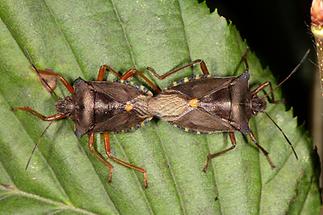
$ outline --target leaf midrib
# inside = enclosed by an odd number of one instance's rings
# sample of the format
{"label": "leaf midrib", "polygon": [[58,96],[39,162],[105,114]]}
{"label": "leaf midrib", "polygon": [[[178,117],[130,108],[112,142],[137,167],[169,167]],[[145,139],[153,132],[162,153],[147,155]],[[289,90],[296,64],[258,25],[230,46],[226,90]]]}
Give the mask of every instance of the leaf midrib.
{"label": "leaf midrib", "polygon": [[[113,0],[108,0],[111,2],[113,9],[123,33],[131,58],[132,64],[136,67],[137,65],[134,54],[132,48],[132,46],[130,45],[126,30],[122,22],[118,11]],[[186,211],[185,205],[179,191],[178,184],[174,175],[170,169],[170,175],[171,175],[175,190],[180,203],[181,210],[183,214],[187,214]],[[187,48],[189,55],[189,59],[191,59],[191,55],[190,52],[186,35],[185,27],[181,9],[179,1],[177,1],[180,12],[183,29],[187,46]],[[168,159],[164,150],[162,142],[158,130],[157,132],[155,127],[154,129],[155,133],[158,137],[159,141],[158,141],[161,148],[162,148],[163,156],[168,163],[170,159]],[[142,190],[145,195],[145,198],[148,202],[152,211],[153,211],[152,203],[151,202],[143,190]],[[124,150],[127,159],[129,160],[127,155],[125,151]],[[143,138],[145,140],[144,135],[140,134]],[[141,129],[139,133],[142,133]],[[144,141],[147,142],[149,141]],[[139,181],[138,177],[137,178]]]}

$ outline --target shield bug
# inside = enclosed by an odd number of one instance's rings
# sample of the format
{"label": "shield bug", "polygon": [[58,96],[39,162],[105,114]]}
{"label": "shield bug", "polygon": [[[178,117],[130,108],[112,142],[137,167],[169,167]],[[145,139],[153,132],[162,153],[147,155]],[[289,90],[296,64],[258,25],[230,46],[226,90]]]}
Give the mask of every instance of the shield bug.
{"label": "shield bug", "polygon": [[[14,111],[19,110],[28,112],[44,121],[54,121],[68,118],[74,121],[75,127],[75,133],[78,138],[86,134],[89,136],[88,146],[91,152],[108,168],[109,172],[108,181],[111,183],[113,167],[110,163],[94,146],[94,133],[98,132],[103,133],[104,137],[105,151],[108,158],[119,164],[137,171],[143,173],[144,179],[144,186],[148,187],[147,173],[145,169],[141,168],[115,157],[111,152],[110,147],[110,143],[109,132],[125,132],[140,127],[153,117],[148,113],[147,100],[154,95],[143,86],[136,86],[127,81],[132,76],[137,75],[143,78],[151,88],[158,90],[154,84],[153,84],[134,68],[130,69],[123,75],[121,75],[111,67],[106,65],[101,66],[96,81],[86,81],[80,78],[76,79],[72,86],[63,76],[50,70],[39,70],[32,64],[33,68],[39,76],[41,81],[48,91],[53,92],[56,85],[54,79],[61,81],[71,95],[59,99],[56,103],[56,107],[57,113],[52,115],[46,116],[26,106],[13,108]],[[103,81],[104,77],[106,71],[110,71],[121,80],[115,82]]]}
{"label": "shield bug", "polygon": [[[250,90],[248,81],[250,76],[246,58],[247,51],[239,64],[244,61],[247,69],[240,76],[224,77],[210,77],[207,66],[203,60],[196,60],[188,64],[175,68],[164,74],[160,75],[153,69],[149,67],[146,69],[154,76],[161,80],[188,67],[199,64],[203,75],[184,79],[178,82],[174,82],[172,86],[164,90],[159,94],[149,100],[148,106],[149,112],[163,120],[167,121],[176,126],[182,128],[186,131],[193,131],[197,133],[203,133],[228,132],[232,146],[222,151],[207,155],[207,159],[204,166],[203,171],[207,170],[209,163],[212,159],[229,151],[235,148],[236,142],[234,132],[237,131],[250,138],[255,145],[265,156],[272,168],[276,168],[269,156],[269,153],[257,141],[249,125],[249,120],[254,117],[259,113],[264,112],[280,130],[291,147],[296,157],[297,155],[291,143],[281,129],[265,111],[266,107],[266,98],[271,102],[276,102],[274,97],[272,85],[269,81],[264,82],[254,89]],[[265,93],[264,97],[257,96],[260,91]],[[270,93],[264,91],[266,87],[270,87]],[[300,64],[299,64],[290,75],[295,72]],[[307,53],[302,60],[303,61],[308,53]],[[288,78],[287,77],[280,85]]]}

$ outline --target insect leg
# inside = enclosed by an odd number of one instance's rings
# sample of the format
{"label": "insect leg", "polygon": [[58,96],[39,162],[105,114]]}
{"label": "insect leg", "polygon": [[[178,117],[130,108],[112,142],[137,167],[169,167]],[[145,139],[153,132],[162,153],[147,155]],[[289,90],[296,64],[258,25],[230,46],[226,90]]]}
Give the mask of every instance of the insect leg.
{"label": "insect leg", "polygon": [[232,146],[229,148],[219,152],[211,154],[210,152],[207,156],[207,159],[203,168],[203,171],[206,172],[210,161],[214,158],[227,152],[235,148],[236,144],[236,140],[235,137],[234,132],[229,132],[229,135]]}
{"label": "insect leg", "polygon": [[120,79],[123,80],[127,80],[132,77],[134,76],[138,76],[143,79],[148,86],[152,88],[155,93],[160,93],[161,91],[161,89],[155,84],[150,80],[141,72],[133,68],[130,69],[124,73]]}
{"label": "insect leg", "polygon": [[276,168],[275,167],[275,166],[269,156],[269,153],[260,145],[258,143],[253,133],[252,132],[251,130],[249,133],[249,134],[252,140],[258,148],[265,156],[272,169]]}
{"label": "insect leg", "polygon": [[147,67],[147,70],[154,76],[160,80],[162,80],[171,75],[177,72],[182,71],[186,68],[189,67],[193,66],[197,64],[199,64],[202,72],[205,75],[209,75],[208,69],[204,61],[200,59],[196,59],[198,60],[193,61],[190,63],[177,67],[176,67],[171,70],[167,72],[162,75],[159,75],[153,68],[149,67]]}
{"label": "insect leg", "polygon": [[90,133],[89,136],[89,138],[88,147],[93,154],[97,157],[97,159],[101,161],[109,170],[108,182],[110,183],[112,181],[112,177],[113,167],[97,150],[94,146],[94,133]]}
{"label": "insect leg", "polygon": [[103,135],[104,135],[105,149],[107,156],[111,159],[117,163],[121,165],[137,171],[143,173],[144,179],[144,187],[147,188],[148,186],[148,182],[147,173],[145,169],[141,168],[124,161],[117,158],[111,154],[110,145],[110,137],[108,132],[104,132]]}
{"label": "insect leg", "polygon": [[160,88],[146,77],[146,76],[134,68],[131,68],[128,70],[122,75],[121,75],[115,70],[111,67],[107,65],[102,65],[100,68],[99,73],[97,77],[97,81],[101,81],[104,79],[104,75],[107,70],[111,71],[115,76],[121,80],[127,80],[132,77],[134,76],[138,76],[142,78],[146,83],[147,84],[157,93],[161,92]]}
{"label": "insect leg", "polygon": [[238,68],[240,64],[241,65],[242,62],[244,62],[246,68],[244,69],[249,70],[249,67],[247,59],[248,54],[249,50],[248,46],[247,48],[241,57],[240,62],[238,64]]}
{"label": "insect leg", "polygon": [[[74,92],[74,88],[73,87],[64,77],[57,73],[49,69],[43,70],[38,70],[34,65],[33,67],[34,69],[40,77],[42,81],[42,82],[45,81],[42,77],[43,76],[51,76],[56,78],[62,82],[62,83],[71,94],[75,93]],[[49,87],[51,91],[52,90],[53,90],[47,83],[42,83],[46,86],[44,87]]]}
{"label": "insect leg", "polygon": [[104,77],[106,71],[109,71],[113,73],[117,78],[121,79],[121,75],[115,70],[111,67],[107,65],[102,65],[99,70],[98,76],[97,77],[97,81],[103,81]]}
{"label": "insect leg", "polygon": [[29,107],[23,106],[25,107],[15,107],[12,109],[13,111],[20,110],[28,112],[35,116],[44,121],[53,121],[65,118],[68,117],[65,114],[61,113],[56,114],[47,116],[43,115]]}
{"label": "insect leg", "polygon": [[[270,103],[276,103],[280,102],[276,100],[275,99],[273,91],[273,88],[271,82],[267,81],[261,84],[255,89],[251,92],[251,95],[254,96],[258,94],[259,92],[263,90],[264,93]],[[263,89],[267,87],[268,87],[269,87],[270,93],[270,95],[268,95],[268,93]]]}

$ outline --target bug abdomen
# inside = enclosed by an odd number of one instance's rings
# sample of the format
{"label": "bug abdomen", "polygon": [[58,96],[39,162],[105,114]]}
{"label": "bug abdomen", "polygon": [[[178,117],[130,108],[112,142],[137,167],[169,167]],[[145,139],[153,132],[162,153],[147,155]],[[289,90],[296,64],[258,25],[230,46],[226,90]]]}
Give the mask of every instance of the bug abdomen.
{"label": "bug abdomen", "polygon": [[190,111],[190,106],[189,108],[188,100],[180,96],[180,94],[170,94],[164,93],[166,94],[161,94],[156,97],[151,98],[149,102],[148,103],[148,110],[151,114],[160,118],[167,121],[173,121]]}

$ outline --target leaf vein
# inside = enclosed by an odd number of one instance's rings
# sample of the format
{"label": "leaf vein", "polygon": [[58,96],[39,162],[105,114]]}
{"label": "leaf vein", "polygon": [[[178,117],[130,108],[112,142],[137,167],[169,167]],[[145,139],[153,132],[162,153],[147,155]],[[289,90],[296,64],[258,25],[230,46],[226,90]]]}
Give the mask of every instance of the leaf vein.
{"label": "leaf vein", "polygon": [[[177,182],[176,181],[175,175],[173,171],[172,172],[172,168],[168,168],[169,171],[173,181],[176,192],[176,194],[179,200],[181,209],[183,212],[183,214],[187,214],[185,206],[182,198],[180,197],[183,196],[180,192],[179,186]],[[156,132],[155,132],[158,137],[161,149],[163,150],[161,152],[166,161],[168,166],[171,166],[170,163],[169,159],[165,151],[164,144],[162,144],[161,138],[159,134],[159,133],[156,128],[154,128],[155,130]]]}
{"label": "leaf vein", "polygon": [[2,185],[0,185],[0,190],[2,190],[7,191],[10,196],[15,196],[13,195],[20,196],[36,200],[42,202],[52,205],[58,206],[60,209],[61,210],[66,210],[66,209],[70,210],[84,214],[93,215],[97,215],[94,213],[81,208],[78,208],[71,204],[72,205],[65,204],[61,202],[55,201],[51,199],[46,198],[32,193],[28,193],[21,190],[16,187],[9,189]]}
{"label": "leaf vein", "polygon": [[76,62],[80,69],[83,75],[86,76],[85,72],[82,66],[80,60],[71,44],[62,28],[61,27],[58,23],[56,17],[55,17],[53,12],[49,6],[48,5],[46,1],[47,0],[43,0],[44,3],[46,7],[49,12],[50,15],[54,21],[54,22],[57,27],[57,28],[61,33],[67,45],[70,49]]}

